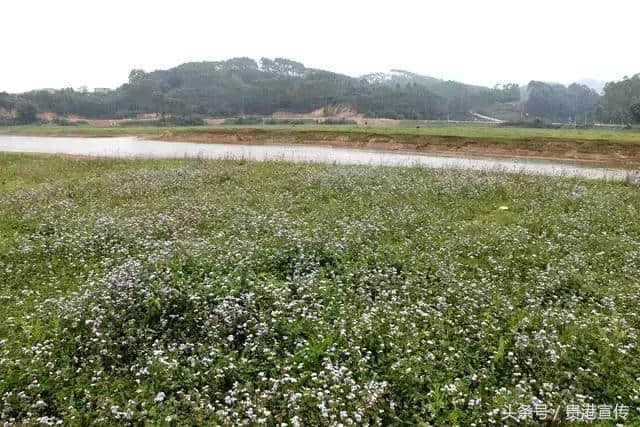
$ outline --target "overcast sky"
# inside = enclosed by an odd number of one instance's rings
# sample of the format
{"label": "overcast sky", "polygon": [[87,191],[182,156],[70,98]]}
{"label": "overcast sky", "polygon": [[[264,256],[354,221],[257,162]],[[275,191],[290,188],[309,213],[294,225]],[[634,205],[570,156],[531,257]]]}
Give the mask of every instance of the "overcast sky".
{"label": "overcast sky", "polygon": [[187,61],[220,60],[235,57],[285,57],[299,61],[310,67],[326,69],[354,76],[397,68],[437,77],[484,85],[510,82],[525,83],[532,79],[568,83],[585,77],[613,81],[640,72],[640,56],[638,52],[639,0],[579,1],[575,0],[497,1],[334,1],[180,1],[112,0],[107,2],[91,0],[4,0],[0,7],[3,39],[0,54],[0,91],[18,92],[36,88],[87,87],[115,87],[125,82],[131,68],[142,68],[148,71],[171,67]]}

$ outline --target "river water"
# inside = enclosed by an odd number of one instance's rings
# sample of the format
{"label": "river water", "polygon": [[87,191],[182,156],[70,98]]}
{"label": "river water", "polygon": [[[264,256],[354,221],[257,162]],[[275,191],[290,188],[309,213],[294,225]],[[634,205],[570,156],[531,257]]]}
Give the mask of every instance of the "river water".
{"label": "river water", "polygon": [[299,162],[317,162],[343,164],[385,165],[396,166],[421,166],[431,168],[451,168],[494,171],[600,179],[621,180],[626,178],[630,172],[623,169],[584,166],[566,163],[530,160],[491,158],[476,158],[420,153],[385,151],[298,145],[270,145],[208,144],[143,140],[132,137],[104,138],[8,136],[0,135],[0,151],[11,152],[52,153],[109,157],[184,158],[193,157],[223,159],[272,160]]}

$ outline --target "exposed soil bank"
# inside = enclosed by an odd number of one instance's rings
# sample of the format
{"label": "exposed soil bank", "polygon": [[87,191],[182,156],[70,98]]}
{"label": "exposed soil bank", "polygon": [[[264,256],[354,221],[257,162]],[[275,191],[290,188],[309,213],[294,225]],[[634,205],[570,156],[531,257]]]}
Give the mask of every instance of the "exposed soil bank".
{"label": "exposed soil bank", "polygon": [[502,139],[472,138],[453,136],[438,136],[394,134],[386,134],[322,131],[289,131],[250,129],[235,130],[187,131],[173,130],[149,137],[157,140],[208,143],[247,144],[297,144],[374,149],[454,154],[470,156],[517,157],[550,160],[559,160],[618,165],[630,167],[640,165],[640,144],[601,140],[592,140],[544,138]]}
{"label": "exposed soil bank", "polygon": [[[478,135],[441,135],[425,134],[429,129],[400,129],[396,131],[389,127],[368,130],[310,129],[292,127],[259,129],[253,128],[155,128],[151,127],[133,128],[104,127],[100,128],[71,127],[65,128],[26,127],[0,129],[0,134],[36,136],[83,137],[135,136],[147,139],[169,141],[208,143],[277,145],[298,144],[314,146],[391,150],[439,154],[449,154],[472,157],[482,156],[489,157],[517,158],[575,162],[632,168],[640,166],[640,139],[624,139],[588,136],[544,135],[518,135],[515,129],[512,135],[487,135],[484,128],[478,128]],[[470,132],[476,129],[464,129],[460,131]]]}

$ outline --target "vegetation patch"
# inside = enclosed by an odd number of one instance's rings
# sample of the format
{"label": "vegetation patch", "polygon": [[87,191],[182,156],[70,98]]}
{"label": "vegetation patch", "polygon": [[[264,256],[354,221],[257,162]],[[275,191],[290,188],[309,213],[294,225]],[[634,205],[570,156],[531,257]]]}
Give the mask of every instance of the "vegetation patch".
{"label": "vegetation patch", "polygon": [[229,118],[224,120],[224,124],[229,125],[249,125],[262,124],[264,119],[258,116],[246,116],[242,117],[234,118]]}
{"label": "vegetation patch", "polygon": [[608,405],[628,408],[626,423],[640,423],[640,356],[638,346],[640,283],[640,189],[629,184],[462,171],[235,161],[78,159],[0,154],[0,419],[7,424],[87,423],[355,425],[374,424],[486,425],[503,423],[504,409],[524,406]]}

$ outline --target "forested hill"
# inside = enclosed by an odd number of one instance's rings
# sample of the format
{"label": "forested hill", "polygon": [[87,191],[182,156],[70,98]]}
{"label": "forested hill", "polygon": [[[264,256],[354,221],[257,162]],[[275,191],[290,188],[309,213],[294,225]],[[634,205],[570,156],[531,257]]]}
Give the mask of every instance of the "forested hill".
{"label": "forested hill", "polygon": [[[510,102],[520,100],[520,87],[516,84],[508,84],[490,89],[486,87],[466,84],[454,81],[440,79],[429,76],[421,75],[403,70],[395,69],[387,73],[380,73],[368,74],[360,77],[367,82],[373,84],[379,84],[397,88],[409,85],[415,85],[424,87],[430,91],[446,99],[452,100],[458,98],[474,98],[481,102],[474,102],[474,106],[478,107],[495,102]],[[488,95],[488,99],[482,99]]]}
{"label": "forested hill", "polygon": [[297,62],[280,58],[274,60],[263,58],[259,63],[249,58],[237,58],[225,61],[187,63],[168,70],[160,70],[147,73],[141,70],[132,70],[128,83],[107,94],[82,94],[69,89],[55,92],[35,91],[22,95],[41,110],[50,111],[63,115],[74,114],[91,117],[117,117],[146,112],[177,114],[201,114],[218,116],[269,115],[280,111],[305,113],[329,106],[344,106],[370,117],[418,119],[439,119],[466,115],[469,110],[489,105],[499,101],[519,99],[519,91],[514,91],[511,85],[506,88],[485,88],[412,75],[401,82],[378,82],[366,77],[355,78],[331,72],[308,68]]}
{"label": "forested hill", "polygon": [[255,115],[270,115],[278,112],[309,113],[324,108],[354,111],[364,116],[403,119],[468,119],[470,111],[511,120],[536,119],[581,123],[596,121],[618,123],[640,122],[640,74],[620,81],[607,83],[602,95],[582,84],[565,85],[532,81],[524,89],[515,84],[498,85],[492,88],[464,84],[400,70],[354,77],[306,67],[301,63],[282,58],[272,59],[263,58],[259,63],[250,58],[236,58],[225,61],[186,63],[170,69],[147,72],[135,69],[131,72],[127,83],[108,93],[86,93],[71,89],[33,91],[18,95],[0,94],[0,122],[25,121],[19,117],[35,117],[35,111],[95,118],[115,118],[132,117],[141,113],[158,113],[162,115],[200,115],[224,117]]}

